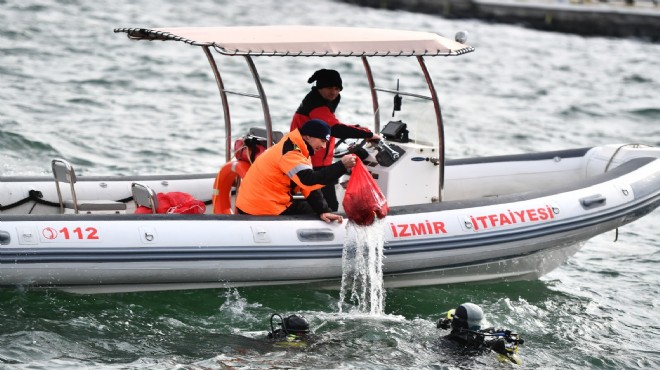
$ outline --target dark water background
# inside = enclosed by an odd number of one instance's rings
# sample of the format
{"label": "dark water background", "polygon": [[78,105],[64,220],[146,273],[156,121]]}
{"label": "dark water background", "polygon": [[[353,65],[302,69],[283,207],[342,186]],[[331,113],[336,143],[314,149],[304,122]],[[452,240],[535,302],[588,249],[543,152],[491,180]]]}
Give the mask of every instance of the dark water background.
{"label": "dark water background", "polygon": [[[433,31],[451,37],[457,30],[467,30],[476,52],[461,57],[427,60],[440,95],[445,123],[449,157],[518,153],[620,143],[660,144],[660,45],[629,39],[589,38],[529,30],[512,25],[494,25],[468,20],[446,20],[435,16],[362,8],[330,1],[110,1],[28,1],[0,0],[0,172],[4,175],[48,174],[51,157],[69,158],[81,174],[215,173],[224,160],[222,110],[212,76],[201,49],[169,42],[135,42],[111,31],[117,27],[143,27],[284,24],[352,25]],[[468,300],[481,305],[490,324],[519,331],[526,341],[520,352],[525,369],[660,369],[660,272],[659,232],[660,216],[657,212],[621,229],[617,243],[612,232],[592,239],[566,264],[538,281],[388,289],[383,317],[337,312],[338,292],[286,287],[122,294],[85,296],[59,292],[0,290],[0,368],[60,369],[83,368],[121,369],[296,368],[400,369],[405,368],[507,368],[488,355],[464,358],[440,346],[435,322],[446,310]],[[343,100],[338,115],[346,121],[371,125],[371,106],[360,60],[307,58],[287,63],[278,57],[255,60],[264,81],[276,129],[287,130],[291,114],[309,87],[305,81],[317,67],[340,69],[344,80]],[[263,339],[271,312],[306,314],[318,341],[303,351],[275,348]],[[374,59],[374,72],[389,75],[379,86],[394,88],[393,76],[400,77],[403,87],[418,87],[412,79],[416,63],[400,66]],[[229,89],[253,89],[242,60],[219,59]],[[244,128],[260,124],[257,102],[231,97],[234,124]],[[431,110],[409,109],[418,118],[430,117]]]}

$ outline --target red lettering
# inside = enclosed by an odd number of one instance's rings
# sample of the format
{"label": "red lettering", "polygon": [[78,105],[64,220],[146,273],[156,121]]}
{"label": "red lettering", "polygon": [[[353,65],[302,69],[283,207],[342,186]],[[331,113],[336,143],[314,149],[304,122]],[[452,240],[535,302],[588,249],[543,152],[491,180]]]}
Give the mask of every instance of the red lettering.
{"label": "red lettering", "polygon": [[412,236],[411,234],[407,232],[408,228],[408,225],[406,224],[402,224],[397,226],[401,227],[400,228],[400,233],[398,234],[402,237],[408,236]]}
{"label": "red lettering", "polygon": [[486,223],[486,221],[487,217],[485,216],[479,216],[481,217],[477,217],[477,220],[481,221],[483,228],[487,228],[489,226]]}
{"label": "red lettering", "polygon": [[475,217],[470,216],[471,221],[475,231],[480,229],[479,228],[478,225],[475,219],[473,218]]}
{"label": "red lettering", "polygon": [[97,234],[97,229],[92,227],[89,227],[85,229],[89,234],[87,235],[87,239],[94,240],[98,240],[99,238]]}
{"label": "red lettering", "polygon": [[500,215],[500,225],[511,224],[512,224],[511,219],[510,221],[506,214],[502,213]]}
{"label": "red lettering", "polygon": [[538,218],[536,214],[536,210],[532,209],[529,209],[528,208],[527,213],[529,217],[529,221],[538,221]]}
{"label": "red lettering", "polygon": [[434,232],[437,234],[441,233],[445,234],[448,232],[445,230],[445,226],[444,222],[434,222],[433,224],[434,228]]}
{"label": "red lettering", "polygon": [[390,228],[392,232],[393,237],[397,238],[402,237],[419,236],[423,235],[442,234],[447,234],[445,227],[445,223],[440,221],[431,222],[427,220],[424,222],[413,224],[396,224],[390,223]]}
{"label": "red lettering", "polygon": [[412,235],[426,235],[425,225],[424,223],[421,223],[417,224],[412,224],[410,225],[412,233]]}
{"label": "red lettering", "polygon": [[64,227],[66,228],[64,228],[58,231],[60,232],[60,233],[64,235],[64,239],[68,239],[67,240],[70,238],[68,228]]}
{"label": "red lettering", "polygon": [[392,223],[390,223],[392,234],[393,232],[393,237],[398,237],[398,234],[396,230],[396,226]]}
{"label": "red lettering", "polygon": [[492,214],[488,216],[489,221],[490,219],[491,225],[493,227],[497,226],[497,224],[498,218],[496,214]]}
{"label": "red lettering", "polygon": [[469,216],[474,230],[485,229],[492,227],[511,225],[519,223],[532,222],[551,219],[554,218],[555,213],[555,209],[548,205],[541,208],[534,208],[519,210],[507,210],[506,212],[489,214],[481,216]]}

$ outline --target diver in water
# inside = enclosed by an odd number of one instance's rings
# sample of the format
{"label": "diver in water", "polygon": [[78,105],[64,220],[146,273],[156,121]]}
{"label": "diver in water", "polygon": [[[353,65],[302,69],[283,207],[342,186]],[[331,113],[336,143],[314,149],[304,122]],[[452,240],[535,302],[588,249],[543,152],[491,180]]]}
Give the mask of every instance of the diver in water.
{"label": "diver in water", "polygon": [[517,355],[518,350],[518,346],[524,342],[518,334],[514,333],[509,330],[490,328],[481,329],[481,323],[484,315],[482,309],[474,303],[465,303],[460,305],[455,309],[448,311],[446,317],[438,321],[437,327],[444,330],[451,329],[451,331],[445,338],[468,350],[479,352],[487,350],[493,351],[497,354],[500,361],[509,361],[516,364],[520,364],[521,362]]}
{"label": "diver in water", "polygon": [[[270,322],[271,330],[268,334],[268,339],[276,343],[274,345],[285,347],[306,347],[309,334],[309,324],[305,317],[301,315],[293,314],[284,318],[279,314],[271,314]],[[277,324],[280,328],[275,329],[274,318],[279,317],[279,321]]]}

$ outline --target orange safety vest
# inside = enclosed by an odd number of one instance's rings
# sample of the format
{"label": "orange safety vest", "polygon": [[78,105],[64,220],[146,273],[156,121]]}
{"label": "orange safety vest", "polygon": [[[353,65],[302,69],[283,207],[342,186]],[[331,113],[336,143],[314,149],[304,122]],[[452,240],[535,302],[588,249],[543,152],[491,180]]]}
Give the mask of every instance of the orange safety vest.
{"label": "orange safety vest", "polygon": [[[293,181],[306,198],[313,191],[321,188],[325,185],[319,184],[310,186],[302,184],[297,174],[301,171],[313,169],[307,145],[297,129],[288,133],[283,139],[260,155],[251,166],[243,179],[237,195],[236,206],[242,211],[252,215],[278,215],[287,209],[292,204],[291,181]],[[294,145],[294,149],[282,154],[284,145],[289,139]]]}

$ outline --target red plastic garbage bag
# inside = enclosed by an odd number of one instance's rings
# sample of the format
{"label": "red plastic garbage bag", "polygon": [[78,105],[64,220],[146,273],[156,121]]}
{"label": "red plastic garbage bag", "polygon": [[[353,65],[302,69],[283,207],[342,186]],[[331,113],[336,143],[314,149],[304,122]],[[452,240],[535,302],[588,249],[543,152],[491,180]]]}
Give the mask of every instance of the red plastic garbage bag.
{"label": "red plastic garbage bag", "polygon": [[358,157],[356,165],[353,169],[350,177],[342,204],[346,213],[348,218],[357,224],[364,226],[372,224],[376,217],[383,218],[387,215],[389,208],[386,199],[379,188],[377,184],[360,159]]}
{"label": "red plastic garbage bag", "polygon": [[[205,213],[206,207],[205,203],[196,199],[189,194],[181,192],[169,192],[167,193],[158,193],[157,196],[158,202],[157,213],[196,214],[201,214]],[[138,214],[147,213],[153,213],[148,207],[140,206],[134,212]]]}

